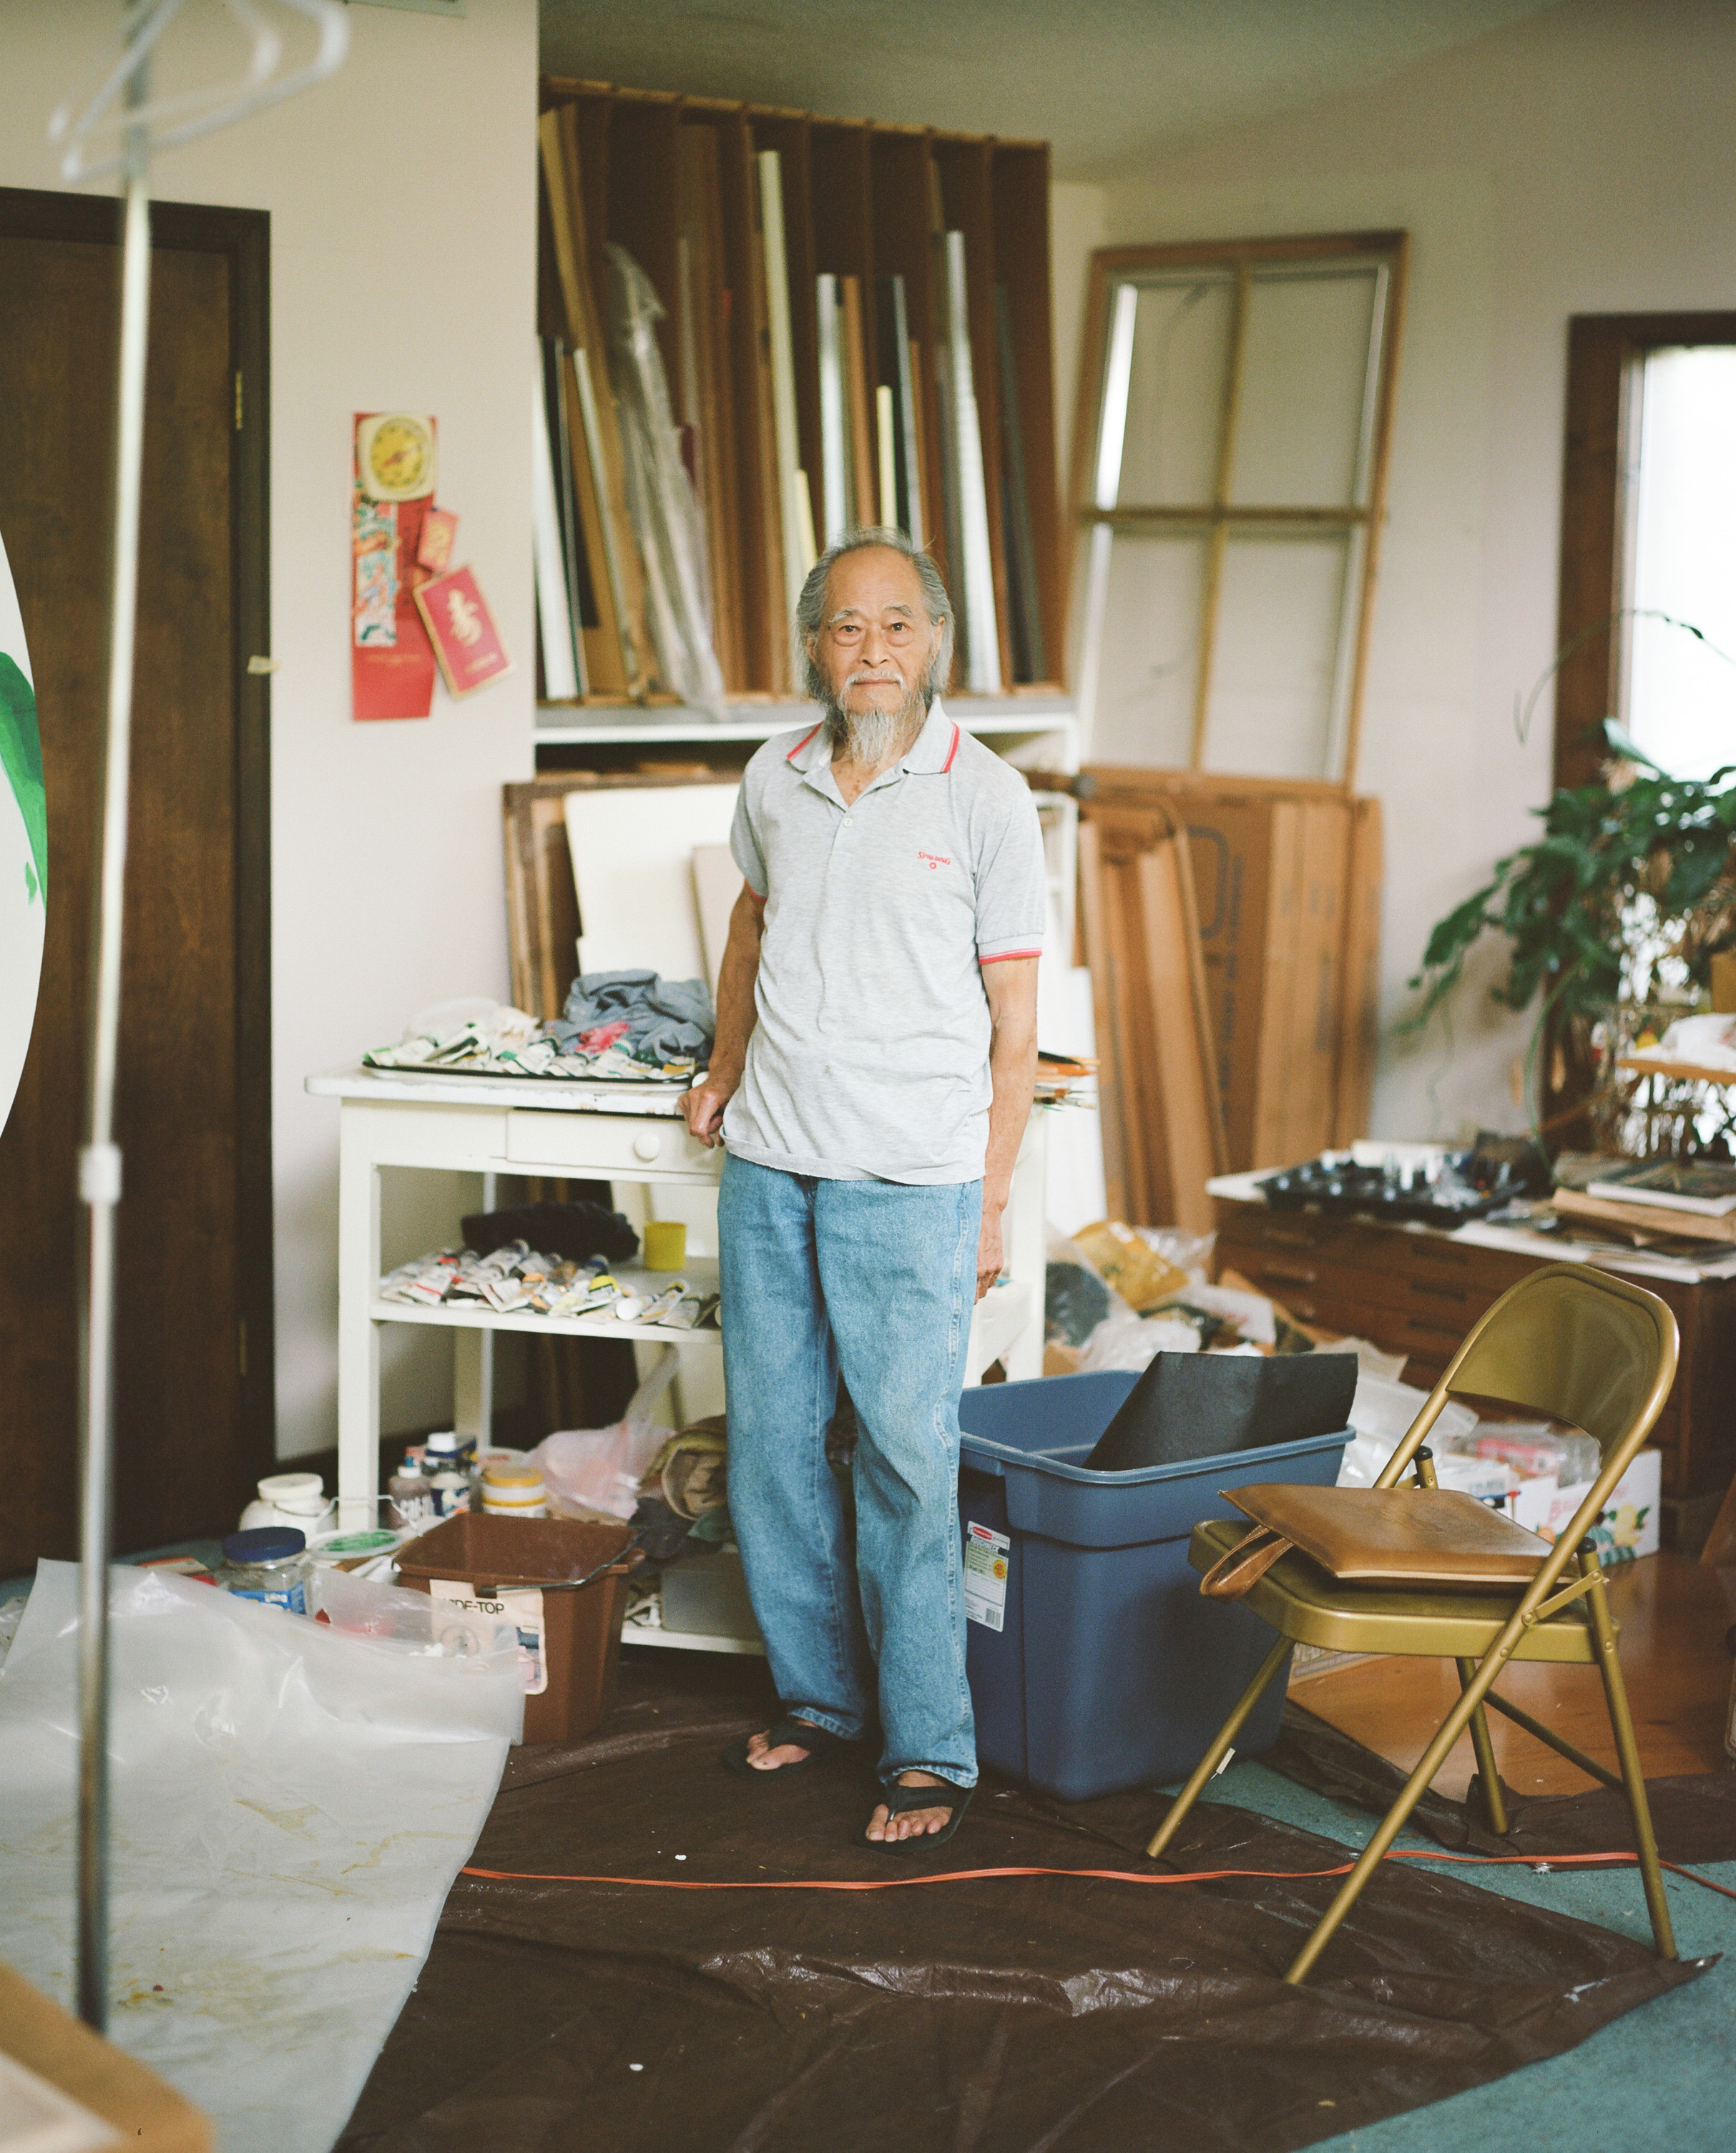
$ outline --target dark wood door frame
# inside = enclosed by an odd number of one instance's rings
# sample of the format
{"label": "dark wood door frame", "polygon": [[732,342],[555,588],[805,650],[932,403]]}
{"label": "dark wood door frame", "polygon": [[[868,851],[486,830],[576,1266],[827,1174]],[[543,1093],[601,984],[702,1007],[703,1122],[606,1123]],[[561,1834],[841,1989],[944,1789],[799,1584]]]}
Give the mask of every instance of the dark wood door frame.
{"label": "dark wood door frame", "polygon": [[[235,377],[234,450],[230,466],[233,635],[231,663],[234,717],[237,1143],[236,1196],[237,1305],[243,1330],[237,1401],[238,1476],[248,1483],[272,1470],[276,1461],[271,1063],[270,760],[270,677],[249,672],[249,659],[270,654],[269,568],[269,213],[259,211],[162,201],[152,203],[150,218],[153,250],[186,249],[227,256],[230,272],[230,338]],[[119,245],[120,205],[114,198],[0,187],[0,232],[10,237]]]}
{"label": "dark wood door frame", "polygon": [[1554,775],[1556,786],[1576,787],[1595,781],[1606,755],[1597,731],[1605,718],[1620,710],[1621,623],[1630,470],[1636,448],[1632,389],[1636,363],[1648,351],[1673,345],[1736,344],[1736,311],[1575,316],[1570,322],[1556,650],[1576,645],[1560,664],[1555,683]]}

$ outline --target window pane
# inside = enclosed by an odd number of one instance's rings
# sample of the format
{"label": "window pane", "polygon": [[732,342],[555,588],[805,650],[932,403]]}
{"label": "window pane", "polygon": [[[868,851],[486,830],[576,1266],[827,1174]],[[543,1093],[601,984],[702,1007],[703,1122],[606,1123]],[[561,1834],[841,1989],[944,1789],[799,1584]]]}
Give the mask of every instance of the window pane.
{"label": "window pane", "polygon": [[1233,292],[1233,281],[1224,273],[1203,271],[1177,281],[1141,286],[1136,313],[1125,440],[1117,501],[1121,505],[1204,506],[1214,501]]}
{"label": "window pane", "polygon": [[1191,756],[1206,542],[1198,537],[1148,537],[1116,532],[1111,553],[1092,746],[1093,760],[1185,768]]}
{"label": "window pane", "polygon": [[1329,776],[1335,706],[1342,698],[1340,658],[1348,542],[1337,537],[1233,539],[1224,551],[1205,742],[1205,766],[1218,771],[1280,776]]}
{"label": "window pane", "polygon": [[1637,618],[1627,623],[1627,723],[1638,744],[1672,775],[1703,778],[1736,758],[1736,668],[1718,653],[1736,654],[1736,348],[1708,346],[1657,350],[1647,356],[1643,367],[1632,603],[1640,613],[1661,612],[1700,630],[1703,642],[1657,618]]}
{"label": "window pane", "polygon": [[1249,293],[1229,498],[1242,505],[1334,506],[1357,505],[1357,470],[1376,272],[1363,267],[1327,273],[1255,273]]}

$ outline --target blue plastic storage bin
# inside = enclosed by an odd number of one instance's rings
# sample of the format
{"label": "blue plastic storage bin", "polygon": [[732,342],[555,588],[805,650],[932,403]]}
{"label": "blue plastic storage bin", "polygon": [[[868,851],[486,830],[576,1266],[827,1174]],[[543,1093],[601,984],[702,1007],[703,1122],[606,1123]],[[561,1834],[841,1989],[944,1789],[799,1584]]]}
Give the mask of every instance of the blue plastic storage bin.
{"label": "blue plastic storage bin", "polygon": [[[1272,1644],[1274,1632],[1240,1605],[1203,1600],[1186,1552],[1194,1525],[1229,1511],[1219,1491],[1263,1482],[1331,1485],[1352,1431],[1177,1464],[1112,1473],[1083,1469],[1085,1458],[1138,1377],[1119,1371],[967,1388],[961,1399],[960,1517],[965,1550],[968,1664],[980,1759],[1061,1800],[1080,1800],[1133,1786],[1164,1784],[1190,1772]],[[1276,1739],[1285,1685],[1279,1677],[1243,1729],[1238,1752],[1256,1753]]]}

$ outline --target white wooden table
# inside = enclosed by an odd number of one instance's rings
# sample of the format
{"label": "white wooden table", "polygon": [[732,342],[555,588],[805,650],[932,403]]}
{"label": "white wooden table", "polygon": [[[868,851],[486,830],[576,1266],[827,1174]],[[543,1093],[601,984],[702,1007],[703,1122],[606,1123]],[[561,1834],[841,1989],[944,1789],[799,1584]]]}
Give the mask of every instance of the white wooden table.
{"label": "white wooden table", "polygon": [[[455,1334],[454,1427],[486,1443],[491,1436],[491,1336],[501,1330],[562,1336],[598,1336],[716,1355],[721,1341],[716,1331],[680,1331],[598,1316],[557,1319],[530,1313],[500,1315],[476,1303],[425,1307],[380,1299],[383,1168],[430,1168],[483,1177],[483,1208],[491,1208],[499,1175],[601,1179],[672,1190],[715,1192],[723,1157],[690,1138],[675,1104],[678,1090],[447,1075],[436,1077],[377,1073],[351,1065],[308,1078],[308,1092],[340,1100],[339,1458],[339,1514],[344,1529],[359,1529],[375,1522],[379,1491],[380,1330],[387,1323],[447,1327]],[[1006,1224],[1006,1275],[975,1308],[965,1378],[974,1384],[996,1359],[1013,1380],[1040,1375],[1042,1353],[1046,1113],[1033,1111],[1016,1170]],[[715,1258],[694,1257],[682,1271],[695,1289],[715,1289]],[[456,1203],[449,1240],[458,1239],[460,1208]]]}

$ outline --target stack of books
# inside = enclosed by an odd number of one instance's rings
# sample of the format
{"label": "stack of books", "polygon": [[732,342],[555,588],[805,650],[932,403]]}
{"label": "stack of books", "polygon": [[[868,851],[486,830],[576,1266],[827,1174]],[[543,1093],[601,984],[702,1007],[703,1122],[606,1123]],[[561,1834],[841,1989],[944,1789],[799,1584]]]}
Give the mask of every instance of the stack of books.
{"label": "stack of books", "polygon": [[1560,1166],[1552,1207],[1564,1217],[1619,1229],[1627,1239],[1641,1239],[1658,1236],[1736,1244],[1736,1163],[1664,1159],[1584,1161],[1563,1180]]}

